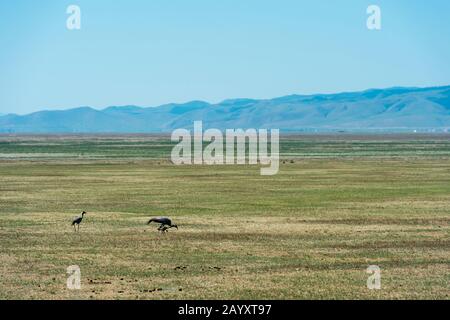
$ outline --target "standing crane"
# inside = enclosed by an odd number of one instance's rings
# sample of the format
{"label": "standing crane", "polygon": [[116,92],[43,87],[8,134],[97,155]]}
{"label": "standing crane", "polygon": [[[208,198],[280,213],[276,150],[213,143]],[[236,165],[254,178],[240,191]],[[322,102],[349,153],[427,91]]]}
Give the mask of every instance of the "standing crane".
{"label": "standing crane", "polygon": [[84,216],[86,213],[84,210],[81,214],[81,216],[74,218],[72,222],[72,226],[74,227],[74,231],[77,231],[77,228],[79,232],[79,229],[80,225],[84,217]]}
{"label": "standing crane", "polygon": [[173,224],[171,219],[167,217],[154,217],[149,220],[147,224],[149,224],[153,222],[158,223],[161,225],[158,227],[158,231],[159,231],[162,233],[167,233],[169,228],[174,228],[178,229],[178,226],[175,224]]}

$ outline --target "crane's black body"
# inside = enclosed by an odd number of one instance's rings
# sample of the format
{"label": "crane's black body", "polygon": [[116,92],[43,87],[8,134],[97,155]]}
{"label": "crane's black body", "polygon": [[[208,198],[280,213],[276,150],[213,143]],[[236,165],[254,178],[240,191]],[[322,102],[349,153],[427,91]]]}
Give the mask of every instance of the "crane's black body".
{"label": "crane's black body", "polygon": [[82,221],[84,217],[84,216],[86,213],[84,210],[81,214],[81,216],[76,218],[72,221],[72,226],[74,227],[74,231],[79,231],[79,228]]}
{"label": "crane's black body", "polygon": [[153,222],[161,224],[160,225],[157,230],[163,233],[167,233],[169,228],[174,228],[178,229],[178,226],[175,224],[173,224],[171,219],[167,217],[154,217],[149,220],[147,224],[149,224]]}

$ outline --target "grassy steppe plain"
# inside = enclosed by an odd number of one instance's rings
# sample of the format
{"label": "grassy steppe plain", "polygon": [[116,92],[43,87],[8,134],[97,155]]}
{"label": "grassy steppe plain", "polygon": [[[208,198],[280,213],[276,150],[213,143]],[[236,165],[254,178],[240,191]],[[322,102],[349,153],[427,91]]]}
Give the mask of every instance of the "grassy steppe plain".
{"label": "grassy steppe plain", "polygon": [[[165,136],[0,136],[0,299],[195,299],[200,298],[273,299],[450,299],[450,137],[446,135],[357,136],[353,135],[284,136],[281,143],[282,161],[279,174],[271,177],[259,175],[259,166],[173,166],[169,160],[172,144]],[[170,215],[181,227],[163,236],[156,232],[156,226],[146,226],[147,218],[155,215]],[[367,290],[368,265],[380,265],[382,290]],[[81,269],[81,290],[68,290],[66,268],[77,264]],[[79,233],[74,233],[69,222],[82,210],[89,211]]]}

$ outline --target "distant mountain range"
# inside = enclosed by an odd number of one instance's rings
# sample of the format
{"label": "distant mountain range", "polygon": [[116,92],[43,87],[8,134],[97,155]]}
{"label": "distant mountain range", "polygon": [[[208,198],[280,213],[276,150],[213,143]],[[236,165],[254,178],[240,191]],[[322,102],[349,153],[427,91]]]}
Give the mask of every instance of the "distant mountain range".
{"label": "distant mountain range", "polygon": [[11,114],[0,116],[0,133],[145,133],[170,132],[177,128],[192,128],[194,120],[202,120],[205,128],[278,128],[286,132],[324,132],[337,131],[364,132],[379,131],[383,132],[420,131],[450,131],[450,87],[372,89],[368,91],[333,94],[293,95],[264,100],[244,99],[226,100],[216,105],[201,101],[194,101],[182,104],[168,104],[157,107],[115,106],[98,111],[87,106],[63,111],[42,111],[26,115],[17,115]]}

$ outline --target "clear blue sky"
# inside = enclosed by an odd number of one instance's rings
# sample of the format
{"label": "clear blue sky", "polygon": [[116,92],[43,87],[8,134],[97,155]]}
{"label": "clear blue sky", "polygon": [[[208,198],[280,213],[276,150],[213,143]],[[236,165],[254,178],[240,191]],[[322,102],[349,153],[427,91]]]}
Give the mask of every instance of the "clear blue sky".
{"label": "clear blue sky", "polygon": [[[268,98],[296,93],[321,93],[360,90],[376,87],[405,86],[429,86],[450,84],[450,1],[446,0],[321,0],[188,0],[16,0],[0,2],[0,113],[27,113],[44,109],[64,109],[81,106],[100,108],[112,105],[125,105],[156,106],[164,103],[197,100],[216,102],[229,98]],[[369,31],[366,27],[366,9],[369,4],[378,4],[382,10],[382,31]],[[71,31],[66,29],[66,7],[71,4],[79,5],[82,13],[82,30]]]}

